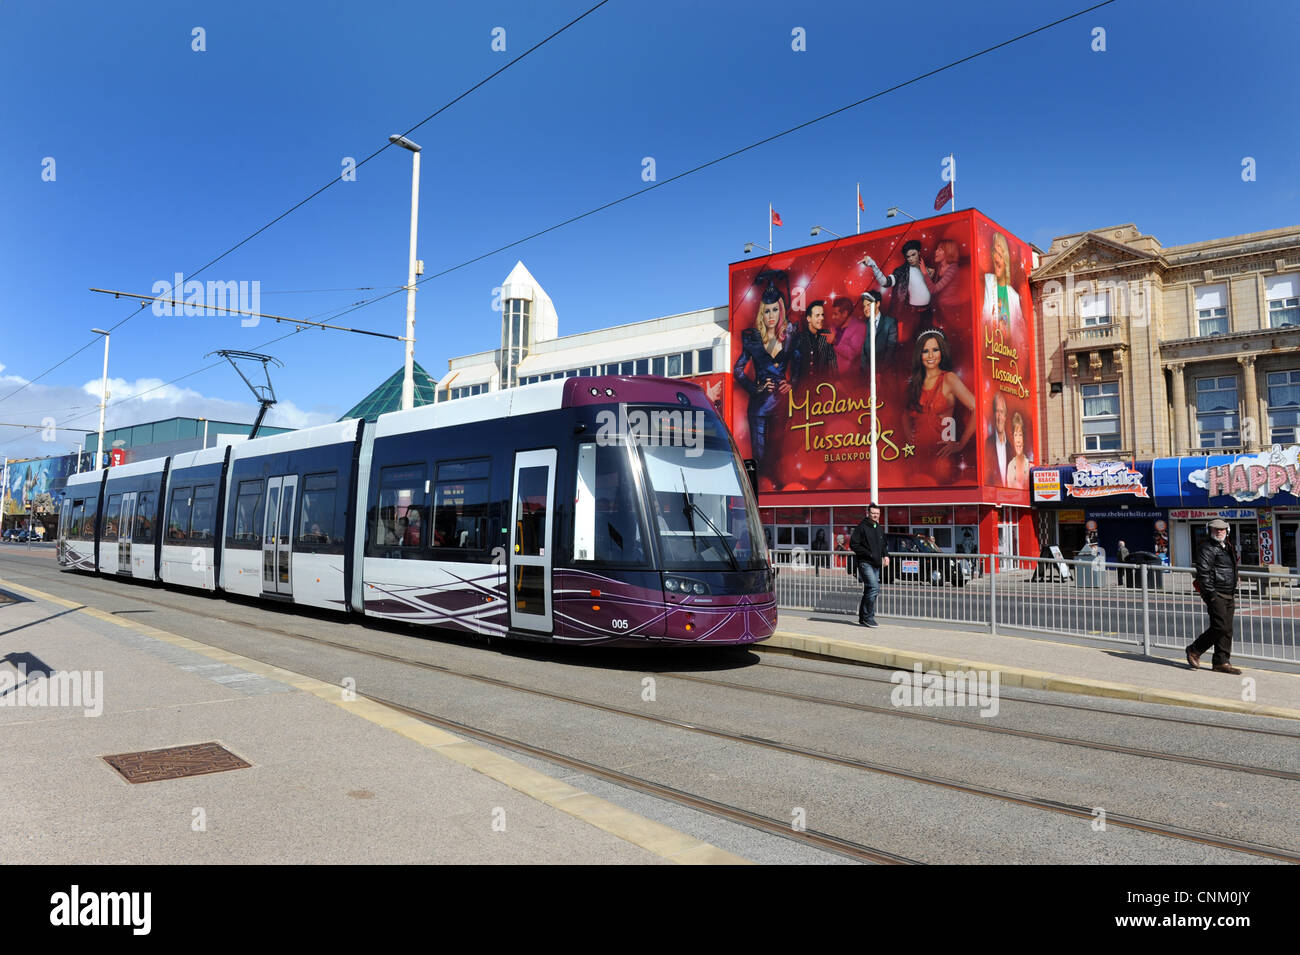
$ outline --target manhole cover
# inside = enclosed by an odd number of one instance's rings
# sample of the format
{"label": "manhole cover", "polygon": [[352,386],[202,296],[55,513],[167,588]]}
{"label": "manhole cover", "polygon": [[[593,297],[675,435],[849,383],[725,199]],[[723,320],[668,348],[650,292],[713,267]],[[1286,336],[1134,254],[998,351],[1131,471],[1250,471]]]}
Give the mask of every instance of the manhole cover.
{"label": "manhole cover", "polygon": [[200,744],[105,756],[104,760],[131,783],[151,782],[248,768],[252,765],[214,742]]}

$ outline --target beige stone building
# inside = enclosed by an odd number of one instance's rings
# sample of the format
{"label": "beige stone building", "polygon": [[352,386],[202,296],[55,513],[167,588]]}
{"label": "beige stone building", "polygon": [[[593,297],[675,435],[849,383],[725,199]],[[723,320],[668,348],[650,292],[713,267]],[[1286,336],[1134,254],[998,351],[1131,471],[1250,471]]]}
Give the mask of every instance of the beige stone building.
{"label": "beige stone building", "polygon": [[1057,237],[1030,278],[1039,323],[1040,445],[1044,464],[1066,463],[1079,453],[1099,458],[1137,458],[1242,451],[1300,443],[1300,225],[1167,248],[1131,223]]}

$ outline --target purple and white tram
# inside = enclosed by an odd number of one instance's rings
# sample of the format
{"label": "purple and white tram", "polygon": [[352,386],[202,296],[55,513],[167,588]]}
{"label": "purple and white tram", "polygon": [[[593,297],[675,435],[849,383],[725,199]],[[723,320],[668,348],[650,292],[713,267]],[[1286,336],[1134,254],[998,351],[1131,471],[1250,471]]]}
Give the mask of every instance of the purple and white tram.
{"label": "purple and white tram", "polygon": [[744,645],[770,637],[777,621],[774,587],[755,499],[728,431],[698,386],[670,379],[610,377],[560,379],[380,416],[375,424],[351,420],[69,477],[58,542],[60,567],[356,613],[492,637],[603,645]]}

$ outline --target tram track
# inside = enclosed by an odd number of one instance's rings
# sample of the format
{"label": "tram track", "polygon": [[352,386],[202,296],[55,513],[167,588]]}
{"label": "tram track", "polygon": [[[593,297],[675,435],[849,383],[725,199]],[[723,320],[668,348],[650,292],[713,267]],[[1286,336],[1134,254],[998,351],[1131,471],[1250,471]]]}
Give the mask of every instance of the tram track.
{"label": "tram track", "polygon": [[[216,614],[202,614],[217,621],[474,682],[718,739],[965,794],[1083,819],[1094,819],[1093,808],[895,767],[782,742],[525,686],[495,677],[464,672],[440,664]],[[727,812],[747,814],[753,818],[743,823],[788,838],[803,839],[789,824],[603,767],[382,698],[371,699],[443,727],[646,792],[655,787],[662,791],[650,793],[683,805],[682,798],[700,801],[695,807],[740,822]],[[1300,863],[1300,853],[1285,848],[1231,838],[1108,811],[1107,824],[1174,839],[1283,862]],[[1289,779],[1300,779],[1300,774],[1143,750],[1014,730],[1008,735],[1023,735],[1055,743],[1083,745],[1146,758],[1172,759],[1198,766]],[[821,705],[846,706],[894,716],[914,716],[898,710],[782,692],[772,694]],[[819,832],[815,837],[843,842],[842,849],[829,849],[869,861],[882,861],[853,853],[876,853],[892,862],[913,861]],[[142,596],[85,584],[84,579],[78,582],[92,592],[150,604],[174,612],[194,612]],[[766,689],[685,675],[685,680],[763,694]],[[965,721],[930,716],[933,721],[978,729],[988,729]],[[684,675],[669,672],[656,674],[673,680]],[[50,575],[31,575],[39,578],[50,579]]]}
{"label": "tram track", "polygon": [[[1300,740],[1300,733],[1264,727],[1248,727],[1208,724],[1200,720],[1184,717],[1139,713],[1083,704],[1015,697],[1014,702],[1018,704],[1083,712],[1110,716],[1131,718],[1159,722],[1267,736],[1275,736]],[[883,685],[892,685],[892,680],[849,673],[839,673],[777,663],[770,659],[764,659],[759,667],[784,670],[797,673]],[[893,669],[851,661],[849,665],[862,670]],[[843,661],[826,661],[823,657],[811,656],[805,658],[825,662],[843,663]],[[758,644],[754,649],[761,652],[766,649]],[[783,649],[779,655],[787,655]]]}

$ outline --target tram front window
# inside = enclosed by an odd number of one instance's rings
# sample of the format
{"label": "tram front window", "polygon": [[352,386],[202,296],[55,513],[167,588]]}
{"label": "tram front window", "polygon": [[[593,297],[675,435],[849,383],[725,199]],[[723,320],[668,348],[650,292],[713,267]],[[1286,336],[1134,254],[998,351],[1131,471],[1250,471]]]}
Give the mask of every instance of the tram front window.
{"label": "tram front window", "polygon": [[643,446],[651,508],[651,518],[658,530],[665,570],[751,570],[764,568],[764,540],[755,509],[748,506],[743,474],[731,449],[663,446]]}
{"label": "tram front window", "polygon": [[621,444],[605,445],[582,443],[578,447],[577,489],[575,498],[574,559],[578,561],[627,566],[645,566],[650,556],[633,476],[627,447]]}

